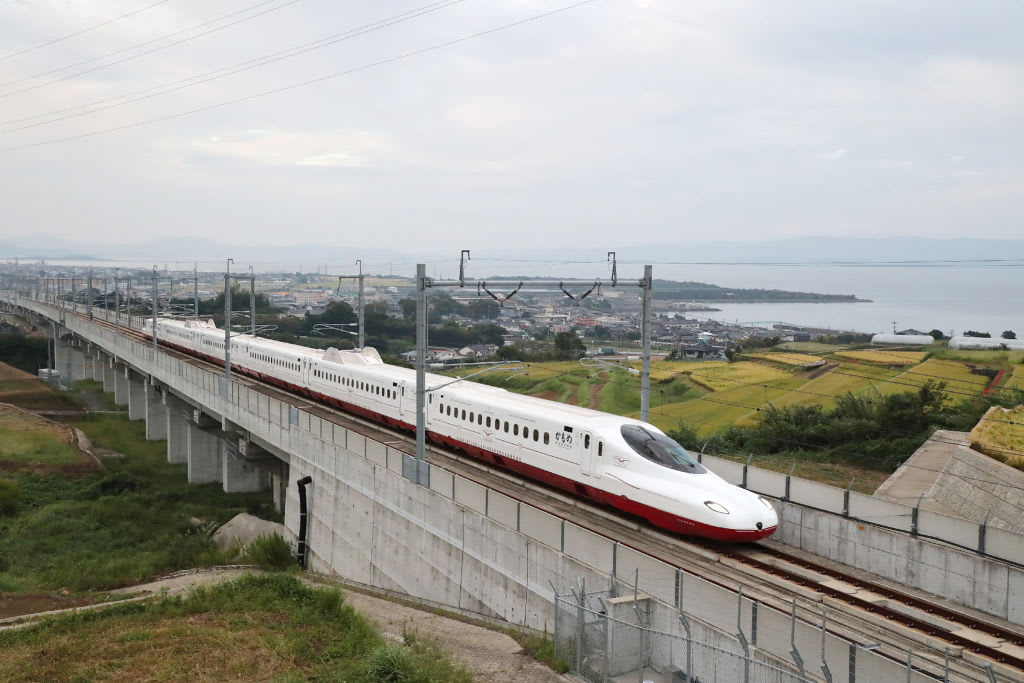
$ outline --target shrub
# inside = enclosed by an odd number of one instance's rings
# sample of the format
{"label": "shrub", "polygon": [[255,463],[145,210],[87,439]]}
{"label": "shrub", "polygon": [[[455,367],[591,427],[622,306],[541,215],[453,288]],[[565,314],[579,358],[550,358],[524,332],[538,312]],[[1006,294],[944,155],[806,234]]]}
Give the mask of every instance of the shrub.
{"label": "shrub", "polygon": [[20,505],[22,498],[22,493],[20,488],[16,482],[8,479],[0,479],[0,515],[10,515],[15,513]]}
{"label": "shrub", "polygon": [[260,536],[246,546],[242,554],[243,560],[247,563],[255,565],[267,570],[283,570],[297,563],[296,557],[289,543],[283,539],[280,535],[275,533],[269,536]]}

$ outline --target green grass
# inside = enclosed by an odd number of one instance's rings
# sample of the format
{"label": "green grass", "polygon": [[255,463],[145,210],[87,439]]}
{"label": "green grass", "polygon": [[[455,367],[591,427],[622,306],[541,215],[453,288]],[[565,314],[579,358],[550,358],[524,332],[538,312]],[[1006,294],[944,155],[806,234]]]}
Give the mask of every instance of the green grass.
{"label": "green grass", "polygon": [[873,366],[862,367],[854,364],[844,364],[811,380],[787,394],[771,402],[777,409],[794,405],[821,405],[827,409],[834,405],[836,397],[849,393],[858,394],[864,391],[869,391],[871,387],[887,378],[897,375],[900,371]]}
{"label": "green grass", "polygon": [[79,463],[81,459],[76,448],[66,442],[66,436],[33,416],[9,410],[0,412],[0,462],[31,463],[45,465],[67,465]]}
{"label": "green grass", "polygon": [[837,345],[814,342],[786,342],[775,347],[773,349],[794,351],[803,353],[816,354],[827,354],[848,348],[852,345]]}
{"label": "green grass", "polygon": [[146,442],[143,422],[129,422],[124,416],[100,415],[76,422],[97,447],[118,451],[127,457],[106,459],[104,468],[73,478],[60,472],[40,473],[23,470],[12,475],[23,496],[16,516],[0,519],[0,565],[7,569],[0,573],[0,584],[13,588],[85,591],[128,585],[174,570],[222,562],[203,528],[192,525],[191,517],[220,524],[244,510],[264,518],[277,519],[268,493],[224,494],[219,484],[189,485],[183,466],[166,463],[166,442]]}
{"label": "green grass", "polygon": [[346,604],[338,590],[308,588],[291,575],[246,576],[217,586],[197,588],[184,598],[166,598],[57,617],[20,629],[0,632],[0,680],[226,680],[323,681],[400,681],[408,683],[468,683],[472,677],[466,669],[454,666],[447,655],[429,643],[410,635],[404,644],[388,643],[365,617]]}
{"label": "green grass", "polygon": [[706,436],[731,425],[737,420],[751,413],[757,414],[759,408],[784,396],[804,381],[800,378],[782,372],[784,376],[767,385],[739,385],[729,389],[714,392],[693,400],[662,406],[651,411],[651,422],[663,430],[672,430],[677,428],[681,422],[694,426],[699,436]]}

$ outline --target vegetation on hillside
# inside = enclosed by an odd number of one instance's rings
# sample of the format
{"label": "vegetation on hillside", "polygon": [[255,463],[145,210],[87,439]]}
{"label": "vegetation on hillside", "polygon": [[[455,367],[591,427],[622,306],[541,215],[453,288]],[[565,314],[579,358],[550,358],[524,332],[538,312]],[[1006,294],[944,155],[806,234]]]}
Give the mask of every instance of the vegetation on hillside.
{"label": "vegetation on hillside", "polygon": [[223,680],[328,681],[428,683],[468,683],[472,675],[435,646],[408,632],[402,642],[388,642],[366,618],[346,604],[339,590],[306,587],[294,576],[279,573],[262,576],[251,575],[209,587],[198,587],[185,597],[165,597],[147,602],[124,603],[94,611],[74,613],[44,620],[32,626],[0,632],[0,677],[4,680],[188,680],[192,679]]}

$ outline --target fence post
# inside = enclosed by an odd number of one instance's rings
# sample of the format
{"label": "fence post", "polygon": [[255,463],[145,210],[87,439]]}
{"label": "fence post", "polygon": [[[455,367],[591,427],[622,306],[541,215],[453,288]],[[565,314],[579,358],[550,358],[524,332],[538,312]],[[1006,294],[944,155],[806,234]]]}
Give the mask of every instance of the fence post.
{"label": "fence post", "polygon": [[978,531],[978,551],[979,555],[984,556],[986,555],[986,544],[987,522],[991,514],[991,508],[986,512],[986,516],[983,521],[979,526]]}
{"label": "fence post", "polygon": [[576,651],[574,671],[577,673],[582,673],[583,638],[585,633],[584,620],[585,582],[585,577],[578,577],[578,586],[579,588],[577,612],[577,626]]}
{"label": "fence post", "polygon": [[749,683],[750,677],[750,653],[749,644],[746,637],[743,632],[742,627],[742,584],[738,588],[737,611],[737,637],[744,652],[744,683]]}
{"label": "fence post", "polygon": [[912,510],[911,523],[910,535],[915,538],[918,536],[918,530],[919,510],[921,502],[925,494],[921,494],[916,504]]}
{"label": "fence post", "polygon": [[820,666],[826,683],[832,683],[833,679],[825,657],[827,630],[827,610],[823,608],[822,616],[821,639],[820,662]]}
{"label": "fence post", "polygon": [[748,457],[747,461],[744,463],[742,473],[742,480],[741,487],[745,489],[747,488],[748,480],[748,468],[753,456],[752,452]]}
{"label": "fence post", "polygon": [[842,515],[845,519],[849,517],[850,502],[850,498],[852,486],[855,481],[855,477],[850,480],[850,481],[844,493],[844,503]]}
{"label": "fence post", "polygon": [[782,499],[786,501],[790,500],[791,486],[791,479],[796,467],[797,463],[794,462],[789,472],[786,476],[785,483],[785,490],[784,495]]}
{"label": "fence post", "polygon": [[804,662],[798,650],[795,639],[796,617],[796,599],[793,597],[792,605],[791,628],[791,644],[790,653],[798,668],[801,677],[805,677],[805,671]]}
{"label": "fence post", "polygon": [[686,661],[686,667],[684,683],[691,683],[693,680],[691,673],[693,669],[692,660],[691,634],[689,621],[684,612],[684,577],[683,570],[677,569],[677,604],[679,612],[678,617],[680,623],[685,633]]}

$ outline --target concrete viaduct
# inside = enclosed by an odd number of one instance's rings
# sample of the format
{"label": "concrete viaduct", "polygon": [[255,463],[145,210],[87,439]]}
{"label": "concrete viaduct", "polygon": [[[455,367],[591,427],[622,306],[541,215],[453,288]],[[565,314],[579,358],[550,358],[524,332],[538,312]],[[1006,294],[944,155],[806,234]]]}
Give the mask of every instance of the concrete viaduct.
{"label": "concrete viaduct", "polygon": [[[743,681],[727,663],[742,660],[762,673],[752,680],[793,681],[936,680],[915,670],[908,680],[905,666],[802,620],[763,605],[752,609],[753,600],[638,552],[620,540],[603,536],[432,464],[428,488],[402,477],[403,461],[412,457],[395,443],[366,437],[365,431],[302,398],[288,395],[235,375],[227,382],[222,370],[154,347],[144,340],[115,333],[112,312],[94,309],[93,318],[7,291],[0,298],[5,308],[53,329],[56,341],[55,368],[66,381],[99,380],[134,420],[146,420],[146,439],[166,440],[168,462],[185,464],[190,483],[220,482],[227,492],[269,490],[291,534],[299,534],[298,479],[309,476],[308,564],[311,570],[449,609],[551,633],[563,624],[554,593],[586,585],[614,596],[616,585],[629,600],[609,600],[601,614],[608,635],[613,622],[633,629],[639,619],[663,636],[658,640],[621,636],[615,674],[640,670],[666,672],[665,681],[688,664],[700,681]],[[705,463],[727,478],[776,497],[781,520],[777,541],[816,551],[940,595],[962,595],[965,604],[1024,624],[1024,546],[1019,535],[997,540],[1019,556],[993,560],[991,532],[987,554],[909,534],[899,525],[908,509],[832,488],[706,457]],[[744,655],[743,644],[753,630],[767,635]],[[682,643],[702,644],[702,656],[683,648]],[[689,638],[682,628],[680,615],[688,616]],[[871,526],[858,517],[874,516]]]}

